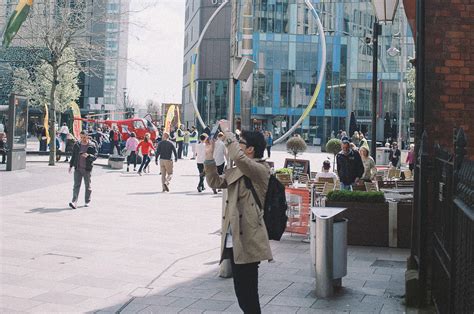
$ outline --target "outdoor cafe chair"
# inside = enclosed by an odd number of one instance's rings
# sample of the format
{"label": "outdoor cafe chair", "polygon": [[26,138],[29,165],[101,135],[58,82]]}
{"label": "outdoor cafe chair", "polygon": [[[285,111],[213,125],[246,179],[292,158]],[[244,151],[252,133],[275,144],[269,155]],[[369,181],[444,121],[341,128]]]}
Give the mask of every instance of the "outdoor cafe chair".
{"label": "outdoor cafe chair", "polygon": [[413,180],[413,174],[411,170],[408,169],[403,171],[405,178],[405,180]]}
{"label": "outdoor cafe chair", "polygon": [[292,182],[291,175],[283,173],[278,173],[277,172],[276,177],[283,185],[288,186],[292,184]]}
{"label": "outdoor cafe chair", "polygon": [[364,185],[365,185],[366,191],[371,192],[379,191],[378,190],[376,183],[372,182],[365,182]]}
{"label": "outdoor cafe chair", "polygon": [[396,187],[399,188],[414,187],[414,181],[397,181],[396,183]]}
{"label": "outdoor cafe chair", "polygon": [[363,184],[354,184],[352,187],[353,191],[365,191],[363,192],[367,191],[366,188],[367,187]]}
{"label": "outdoor cafe chair", "polygon": [[333,178],[319,177],[318,180],[318,182],[326,183],[330,183],[334,184],[335,183]]}
{"label": "outdoor cafe chair", "polygon": [[389,169],[387,176],[387,177],[389,180],[396,179],[400,179],[400,177],[401,171],[399,169],[391,168],[393,169]]}

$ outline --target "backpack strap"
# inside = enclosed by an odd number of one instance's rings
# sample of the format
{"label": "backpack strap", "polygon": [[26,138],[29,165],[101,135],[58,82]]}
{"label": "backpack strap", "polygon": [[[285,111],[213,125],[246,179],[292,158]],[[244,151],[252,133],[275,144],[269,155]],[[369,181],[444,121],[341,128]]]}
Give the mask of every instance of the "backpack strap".
{"label": "backpack strap", "polygon": [[250,179],[246,176],[244,176],[244,181],[247,188],[250,189],[257,204],[262,211],[263,209],[262,205],[259,199],[256,191]]}

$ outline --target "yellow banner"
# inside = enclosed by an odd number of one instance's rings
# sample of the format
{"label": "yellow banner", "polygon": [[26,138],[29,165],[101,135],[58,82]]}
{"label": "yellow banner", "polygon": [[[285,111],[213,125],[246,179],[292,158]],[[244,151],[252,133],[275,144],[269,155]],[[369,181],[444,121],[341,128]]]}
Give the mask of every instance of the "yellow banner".
{"label": "yellow banner", "polygon": [[171,105],[168,110],[165,121],[165,132],[170,133],[171,129],[171,124],[174,118],[175,114],[175,106],[173,105]]}
{"label": "yellow banner", "polygon": [[44,121],[43,125],[45,129],[45,132],[47,140],[47,144],[51,143],[50,142],[49,127],[49,118],[48,107],[45,103],[45,114]]}

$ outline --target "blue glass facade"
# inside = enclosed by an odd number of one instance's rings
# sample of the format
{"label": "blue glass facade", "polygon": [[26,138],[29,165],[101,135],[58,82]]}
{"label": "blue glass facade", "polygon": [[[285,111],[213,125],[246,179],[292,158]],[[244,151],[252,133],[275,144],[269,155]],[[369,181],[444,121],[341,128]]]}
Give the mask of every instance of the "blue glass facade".
{"label": "blue glass facade", "polygon": [[[254,126],[272,130],[276,136],[283,134],[301,115],[308,104],[315,89],[321,65],[321,50],[315,19],[303,1],[295,0],[254,0],[253,57],[257,64],[253,77],[252,114]],[[325,30],[327,49],[327,68],[321,91],[316,104],[298,131],[310,143],[325,143],[332,133],[348,127],[350,113],[354,111],[358,119],[359,127],[366,132],[370,132],[372,63],[372,44],[365,39],[371,38],[374,19],[371,1],[313,0],[313,4],[321,18]],[[413,44],[403,11],[399,8],[396,21],[391,26],[386,26],[380,39],[379,72],[379,123],[383,124],[383,118],[386,112],[398,118],[398,107],[403,104],[406,121],[411,112],[406,106],[403,95],[405,82],[406,62],[408,51],[413,50]],[[384,51],[395,45],[400,51],[405,53],[405,61],[401,61],[401,56],[389,57]]]}

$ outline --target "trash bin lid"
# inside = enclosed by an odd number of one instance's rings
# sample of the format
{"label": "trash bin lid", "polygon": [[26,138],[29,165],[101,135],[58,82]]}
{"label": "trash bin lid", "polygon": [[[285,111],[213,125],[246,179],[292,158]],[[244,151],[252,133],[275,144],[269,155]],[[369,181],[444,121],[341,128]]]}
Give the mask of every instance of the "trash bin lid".
{"label": "trash bin lid", "polygon": [[338,207],[312,207],[311,210],[313,215],[321,219],[329,219],[346,210],[348,208]]}

